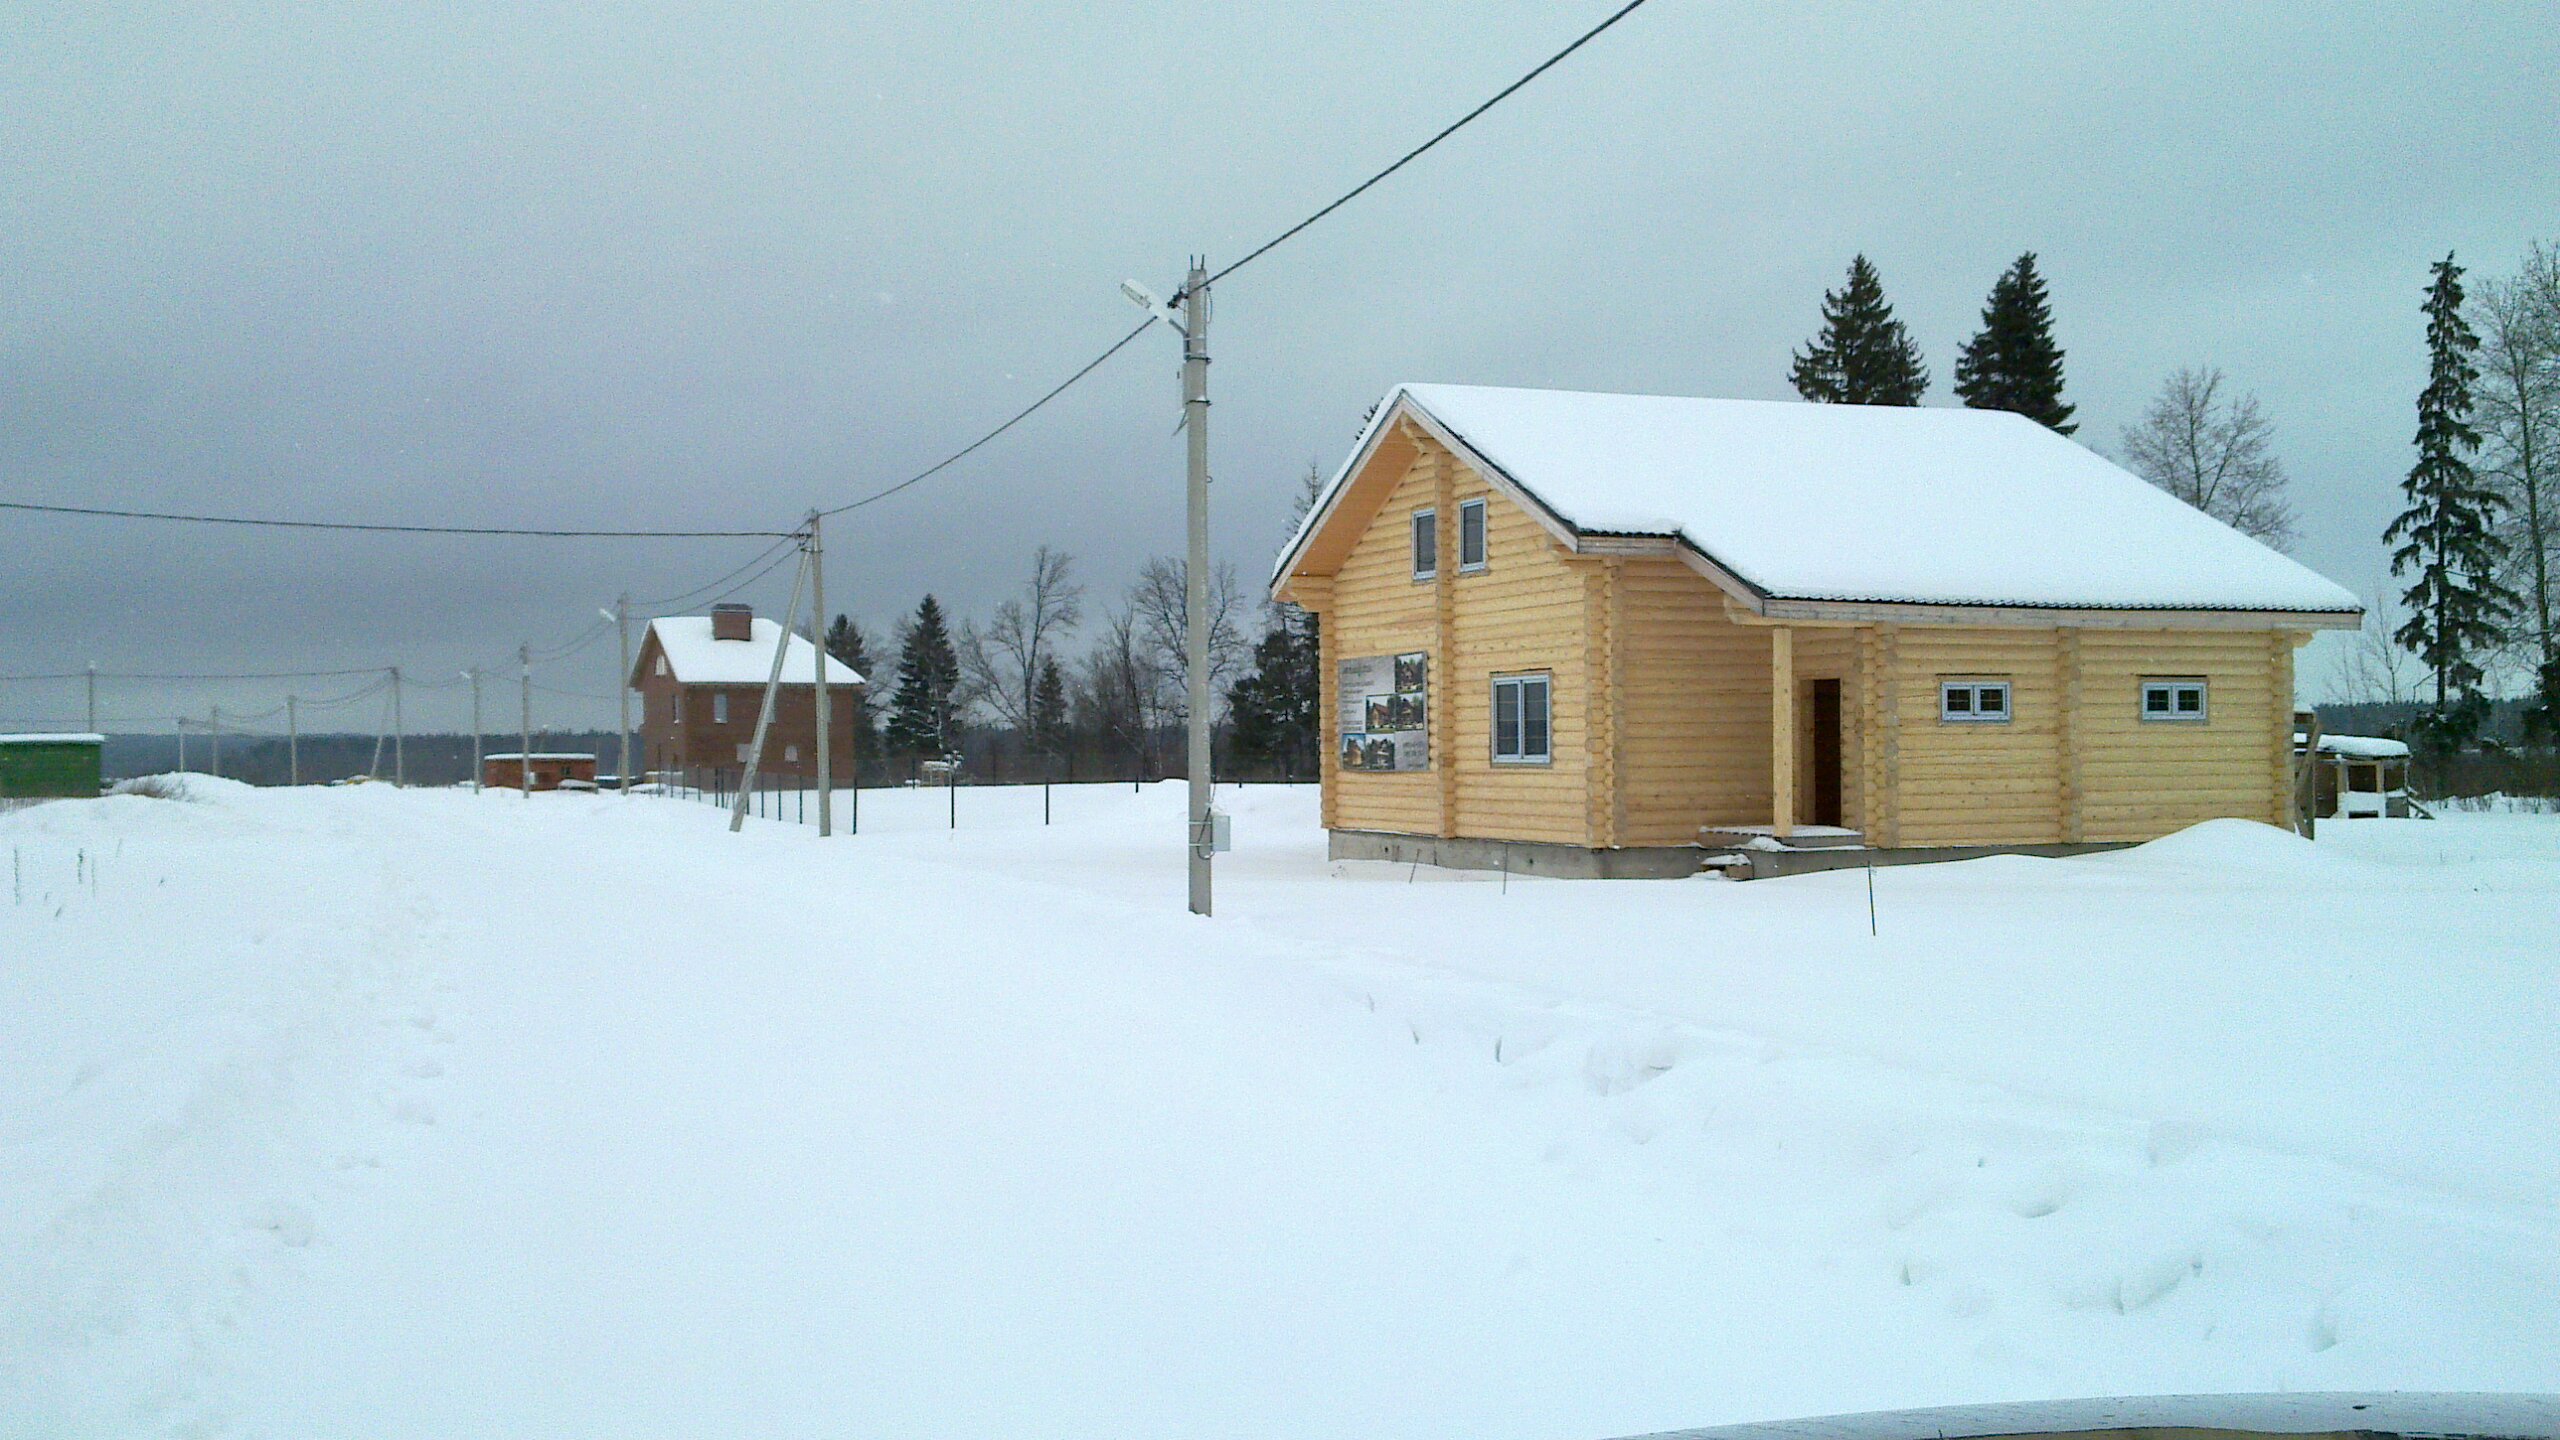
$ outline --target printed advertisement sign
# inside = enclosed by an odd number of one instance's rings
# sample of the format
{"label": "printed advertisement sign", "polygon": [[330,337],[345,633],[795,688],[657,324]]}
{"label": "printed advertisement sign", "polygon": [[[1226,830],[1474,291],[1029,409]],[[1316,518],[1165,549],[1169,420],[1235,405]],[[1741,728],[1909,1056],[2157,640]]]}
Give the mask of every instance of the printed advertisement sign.
{"label": "printed advertisement sign", "polygon": [[1337,677],[1337,732],[1339,736],[1339,768],[1346,772],[1420,771],[1429,768],[1428,653],[1414,652],[1405,654],[1340,660]]}

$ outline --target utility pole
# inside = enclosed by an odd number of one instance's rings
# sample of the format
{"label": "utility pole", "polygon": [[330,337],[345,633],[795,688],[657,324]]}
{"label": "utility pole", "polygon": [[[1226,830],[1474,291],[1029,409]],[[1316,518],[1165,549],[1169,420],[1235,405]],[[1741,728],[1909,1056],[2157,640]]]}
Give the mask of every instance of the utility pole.
{"label": "utility pole", "polygon": [[405,725],[402,701],[402,680],[400,667],[390,667],[394,729],[395,788],[405,786]]}
{"label": "utility pole", "polygon": [[521,739],[520,750],[521,792],[528,801],[531,793],[532,755],[530,746],[531,724],[530,648],[529,643],[520,645],[519,653],[521,676]]}
{"label": "utility pole", "polygon": [[1207,333],[1210,317],[1208,280],[1202,258],[1195,256],[1183,287],[1184,415],[1187,444],[1187,609],[1188,728],[1189,910],[1204,917],[1212,914],[1212,788],[1210,734],[1208,524],[1208,364]]}
{"label": "utility pole", "polygon": [[631,724],[629,710],[631,657],[628,629],[629,601],[627,590],[616,599],[615,614],[619,636],[620,662],[617,683],[620,728],[618,769],[619,789],[627,797],[631,788]]}
{"label": "utility pole", "polygon": [[472,690],[472,740],[473,744],[471,784],[475,795],[483,791],[483,732],[481,674],[477,666],[463,672],[463,676],[470,682]]}
{"label": "utility pole", "polygon": [[289,786],[299,786],[298,739],[298,696],[289,695],[286,708],[288,720],[288,762]]}
{"label": "utility pole", "polygon": [[97,710],[97,666],[91,661],[86,670],[86,728],[89,733],[99,733],[99,724]]}
{"label": "utility pole", "polygon": [[1204,257],[1194,256],[1178,297],[1179,313],[1134,281],[1123,281],[1121,293],[1155,318],[1164,320],[1184,336],[1183,425],[1187,441],[1186,631],[1189,909],[1197,915],[1211,915],[1211,859],[1215,840],[1209,718],[1208,446],[1207,333],[1211,308]]}
{"label": "utility pole", "polygon": [[828,680],[829,658],[826,648],[826,614],[823,585],[823,550],[820,531],[821,515],[813,509],[808,518],[812,597],[811,630],[816,639],[814,706],[813,712],[816,730],[815,751],[818,794],[818,834],[823,839],[831,834],[832,763],[831,744],[831,707]]}
{"label": "utility pole", "polygon": [[186,761],[186,738],[188,721],[181,715],[175,722],[178,742],[177,769],[179,773],[185,773],[187,768]]}
{"label": "utility pole", "polygon": [[210,707],[210,741],[211,749],[210,770],[212,775],[219,779],[221,772],[221,737],[220,710],[218,704]]}

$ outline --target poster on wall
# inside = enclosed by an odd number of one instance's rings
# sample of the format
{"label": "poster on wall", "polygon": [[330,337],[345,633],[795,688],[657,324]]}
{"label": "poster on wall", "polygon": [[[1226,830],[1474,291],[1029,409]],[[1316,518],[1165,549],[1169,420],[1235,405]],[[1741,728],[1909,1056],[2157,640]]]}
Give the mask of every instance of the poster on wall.
{"label": "poster on wall", "polygon": [[1339,738],[1339,768],[1344,771],[1375,772],[1415,771],[1429,768],[1428,654],[1424,651],[1397,655],[1353,658],[1339,661],[1337,679],[1337,731]]}

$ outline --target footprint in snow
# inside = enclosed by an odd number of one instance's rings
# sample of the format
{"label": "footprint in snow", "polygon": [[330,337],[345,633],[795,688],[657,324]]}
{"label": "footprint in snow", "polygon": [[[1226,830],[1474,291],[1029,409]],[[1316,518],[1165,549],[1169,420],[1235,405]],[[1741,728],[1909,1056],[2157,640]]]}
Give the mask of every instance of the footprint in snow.
{"label": "footprint in snow", "polygon": [[313,1217],[305,1207],[288,1201],[270,1201],[253,1208],[244,1221],[250,1228],[268,1231],[282,1244],[295,1248],[304,1248],[311,1244],[315,1233]]}

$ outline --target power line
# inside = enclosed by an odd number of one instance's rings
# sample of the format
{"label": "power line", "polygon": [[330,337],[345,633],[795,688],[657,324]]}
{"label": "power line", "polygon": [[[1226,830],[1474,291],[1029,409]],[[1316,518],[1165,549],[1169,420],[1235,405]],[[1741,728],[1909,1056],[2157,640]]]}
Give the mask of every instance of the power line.
{"label": "power line", "polygon": [[83,507],[19,501],[0,501],[0,509],[76,516],[272,528],[346,532],[601,539],[701,539],[786,537],[795,532],[759,530],[596,530],[541,528],[441,526],[292,520]]}
{"label": "power line", "polygon": [[[357,668],[286,672],[198,673],[155,673],[95,671],[96,678],[103,679],[178,682],[198,682],[316,678],[333,678],[380,673],[385,667]],[[92,671],[45,675],[20,675],[0,676],[0,681],[60,680],[86,678]]]}
{"label": "power line", "polygon": [[[1234,262],[1210,275],[1207,283],[1214,285],[1302,232],[1412,162],[1534,80],[1643,5],[1647,0],[1631,0],[1534,68],[1371,177]],[[1168,304],[1179,305],[1185,296],[1178,290]]]}
{"label": "power line", "polygon": [[635,609],[652,610],[685,603],[697,596],[713,590],[751,569],[782,548],[795,536],[786,536],[767,547],[739,566],[714,580],[672,596],[658,599],[643,599],[630,602]]}
{"label": "power line", "polygon": [[821,517],[829,517],[876,503],[915,485],[957,462],[1002,435],[1088,375],[1133,341],[1161,317],[1151,315],[1145,320],[1049,391],[1002,423],[947,457],[922,471],[861,499],[819,513]]}

